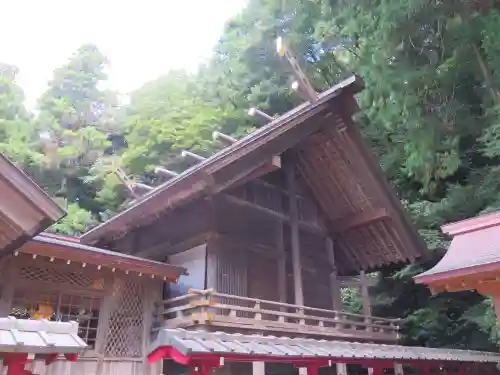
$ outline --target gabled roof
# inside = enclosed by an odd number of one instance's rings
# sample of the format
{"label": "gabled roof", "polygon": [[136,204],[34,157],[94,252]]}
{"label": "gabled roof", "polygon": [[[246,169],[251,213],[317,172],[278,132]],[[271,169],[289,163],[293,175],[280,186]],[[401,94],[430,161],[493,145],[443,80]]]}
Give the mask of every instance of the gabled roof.
{"label": "gabled roof", "polygon": [[0,318],[0,353],[17,353],[40,354],[81,354],[87,348],[87,344],[78,336],[78,322],[53,322],[46,320],[35,320],[17,319],[13,317]]}
{"label": "gabled roof", "polygon": [[66,261],[77,262],[82,264],[121,270],[125,272],[131,272],[151,277],[163,278],[173,282],[176,282],[180,275],[186,274],[186,269],[182,267],[170,265],[165,263],[133,256],[126,254],[85,245],[81,243],[78,238],[43,233],[30,240],[17,250],[21,253],[30,254],[36,256],[43,256],[55,259],[61,259]]}
{"label": "gabled roof", "polygon": [[493,213],[449,224],[442,227],[443,232],[453,237],[452,241],[445,255],[434,267],[427,271],[414,277],[415,282],[424,284],[450,281],[452,279],[467,277],[485,277],[494,272],[500,273],[500,213]]}
{"label": "gabled roof", "polygon": [[16,167],[4,156],[0,154],[0,256],[10,253],[16,248],[20,246],[26,241],[47,228],[65,215],[64,210],[57,205],[49,196],[26,175],[22,171]]}
{"label": "gabled roof", "polygon": [[148,358],[150,362],[155,362],[172,354],[168,349],[173,349],[177,355],[170,357],[172,359],[189,361],[193,357],[201,364],[204,356],[212,358],[218,355],[230,361],[232,357],[240,361],[256,359],[261,361],[286,358],[290,359],[311,360],[325,359],[329,360],[352,360],[356,359],[371,360],[387,360],[400,362],[421,360],[442,362],[453,361],[481,363],[495,363],[500,362],[500,354],[496,353],[449,349],[442,349],[419,347],[408,347],[396,345],[371,344],[342,341],[330,341],[310,339],[238,334],[230,334],[222,332],[190,331],[179,329],[162,329],[149,349]]}
{"label": "gabled roof", "polygon": [[201,197],[217,194],[234,186],[263,166],[275,155],[281,155],[293,149],[301,177],[308,185],[329,223],[329,229],[336,241],[335,245],[339,271],[344,274],[352,274],[363,270],[372,270],[389,263],[411,261],[425,253],[425,245],[413,228],[398,199],[364,142],[358,127],[350,118],[357,108],[353,95],[360,91],[363,85],[359,77],[353,76],[319,95],[317,101],[299,106],[147,193],[129,208],[83,235],[82,242],[94,243],[120,237],[134,228],[146,225],[168,211]]}

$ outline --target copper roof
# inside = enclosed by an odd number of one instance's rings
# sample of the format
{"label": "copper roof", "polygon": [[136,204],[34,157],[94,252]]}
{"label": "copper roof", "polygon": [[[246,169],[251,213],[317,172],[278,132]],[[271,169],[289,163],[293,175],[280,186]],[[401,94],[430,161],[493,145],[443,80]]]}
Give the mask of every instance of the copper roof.
{"label": "copper roof", "polygon": [[34,238],[17,250],[21,253],[32,254],[38,256],[43,256],[102,267],[113,268],[127,272],[132,272],[149,276],[167,279],[171,281],[176,281],[180,275],[186,274],[185,268],[117,252],[90,246],[80,243],[78,238],[42,233]]}
{"label": "copper roof", "polygon": [[15,352],[19,353],[40,354],[80,354],[87,348],[87,344],[78,336],[78,322],[54,322],[46,320],[35,320],[17,319],[13,317],[0,318],[0,352],[5,353],[10,353]]}
{"label": "copper roof", "polygon": [[399,201],[364,142],[360,130],[351,117],[357,108],[353,95],[362,90],[363,82],[357,77],[353,76],[319,95],[315,103],[304,103],[168,181],[148,192],[129,208],[83,235],[81,241],[91,244],[110,241],[125,235],[134,228],[147,225],[169,211],[201,197],[217,194],[232,187],[267,162],[275,155],[280,155],[293,148],[297,156],[297,167],[302,179],[306,182],[330,225],[329,229],[336,239],[339,273],[346,275],[379,268],[385,264],[410,261],[421,256],[425,251],[425,245],[412,226]]}
{"label": "copper roof", "polygon": [[0,153],[0,256],[9,253],[37,234],[44,230],[64,216],[65,212],[38,186],[25,174],[15,166],[4,156]]}
{"label": "copper roof", "polygon": [[495,213],[465,220],[443,226],[442,231],[446,234],[453,236],[451,243],[444,257],[431,269],[423,273],[418,275],[414,278],[417,283],[426,283],[437,282],[459,277],[469,276],[497,271],[500,271],[500,213]]}
{"label": "copper roof", "polygon": [[415,360],[493,363],[500,362],[500,353],[418,347],[411,347],[395,345],[372,344],[340,341],[334,341],[254,335],[230,334],[221,332],[191,331],[180,329],[162,329],[149,349],[150,354],[163,347],[171,347],[185,356],[204,354],[218,354],[222,356],[228,356],[232,355],[254,357],[306,358],[345,359],[365,359],[411,361]]}

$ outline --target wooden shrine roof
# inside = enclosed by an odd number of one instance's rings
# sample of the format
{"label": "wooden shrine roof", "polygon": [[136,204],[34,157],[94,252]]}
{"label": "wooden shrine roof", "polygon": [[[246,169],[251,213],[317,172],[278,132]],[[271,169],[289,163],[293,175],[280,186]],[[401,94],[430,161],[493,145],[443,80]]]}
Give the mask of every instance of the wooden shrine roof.
{"label": "wooden shrine roof", "polygon": [[14,317],[4,317],[0,319],[0,353],[23,353],[39,355],[60,354],[82,354],[88,345],[78,336],[78,322],[54,322],[46,320],[37,320],[17,319]]}
{"label": "wooden shrine roof", "polygon": [[409,347],[397,345],[391,345],[360,343],[343,341],[335,341],[255,335],[232,334],[221,332],[191,331],[180,329],[162,329],[149,349],[149,361],[154,362],[168,356],[168,351],[163,352],[162,348],[173,348],[176,352],[173,358],[188,360],[192,357],[197,357],[199,361],[205,355],[212,357],[218,355],[229,360],[235,356],[241,361],[249,361],[256,357],[260,360],[289,358],[287,359],[314,360],[322,359],[341,360],[369,359],[376,360],[396,360],[400,362],[423,360],[444,362],[455,361],[474,363],[495,363],[500,362],[500,354],[496,353],[450,349],[441,349],[421,347]]}
{"label": "wooden shrine roof", "polygon": [[11,253],[15,249],[31,238],[44,230],[64,216],[65,212],[38,186],[25,174],[13,164],[4,156],[0,153],[0,256]]}
{"label": "wooden shrine roof", "polygon": [[415,282],[426,284],[438,284],[447,283],[455,279],[472,278],[479,280],[488,278],[495,274],[500,276],[500,212],[485,215],[449,224],[442,227],[442,231],[446,234],[453,236],[450,246],[443,258],[431,269],[414,277]]}
{"label": "wooden shrine roof", "polygon": [[399,200],[390,186],[361,136],[360,130],[351,117],[357,109],[353,95],[362,90],[363,84],[358,77],[353,76],[319,95],[314,103],[306,102],[171,179],[142,196],[131,206],[108,221],[94,228],[82,236],[82,242],[94,243],[120,237],[135,227],[144,226],[169,210],[201,197],[217,194],[249,179],[272,158],[293,149],[301,177],[308,185],[329,223],[329,230],[334,237],[340,273],[351,274],[364,270],[372,270],[389,263],[410,261],[424,254],[425,245],[413,228]]}
{"label": "wooden shrine roof", "polygon": [[53,260],[60,259],[71,262],[76,262],[86,266],[94,266],[120,270],[127,273],[132,272],[136,275],[144,275],[144,277],[156,277],[171,281],[176,282],[180,275],[186,274],[185,268],[171,265],[165,263],[142,258],[81,244],[78,238],[72,237],[54,235],[46,233],[42,233],[31,240],[18,249],[16,252],[33,255],[33,256],[48,257]]}

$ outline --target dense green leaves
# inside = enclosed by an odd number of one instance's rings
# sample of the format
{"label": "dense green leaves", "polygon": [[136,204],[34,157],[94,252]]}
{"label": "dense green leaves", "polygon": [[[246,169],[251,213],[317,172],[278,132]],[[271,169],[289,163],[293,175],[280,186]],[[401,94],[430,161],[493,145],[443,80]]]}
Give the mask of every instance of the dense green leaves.
{"label": "dense green leaves", "polygon": [[[250,0],[246,9],[228,22],[210,60],[195,75],[180,71],[171,72],[133,92],[128,105],[121,106],[115,93],[101,90],[100,85],[106,78],[107,58],[93,45],[84,45],[61,67],[56,69],[48,89],[40,98],[38,115],[34,117],[24,109],[22,90],[15,84],[16,68],[0,64],[0,150],[17,162],[47,190],[63,202],[70,214],[52,229],[60,233],[78,234],[120,210],[128,196],[112,171],[119,165],[135,179],[152,184],[161,182],[151,171],[157,164],[179,172],[192,164],[178,156],[184,148],[207,156],[221,146],[211,141],[211,133],[216,130],[238,137],[252,130],[258,121],[245,115],[248,107],[257,107],[273,115],[283,113],[301,101],[290,88],[292,79],[285,62],[276,55],[274,41],[277,35],[284,35],[316,88],[321,91],[355,71],[364,78],[367,87],[358,97],[362,112],[358,115],[364,134],[428,246],[430,256],[417,265],[389,267],[381,272],[379,285],[373,290],[376,314],[405,318],[406,342],[414,344],[490,349],[500,341],[490,301],[474,293],[431,295],[427,289],[412,282],[412,277],[436,263],[449,244],[439,231],[442,224],[500,208],[500,174],[497,166],[500,155],[500,43],[496,33],[500,19],[500,8],[497,1],[383,0]],[[354,291],[345,290],[344,299],[349,311],[360,311],[359,295]]]}

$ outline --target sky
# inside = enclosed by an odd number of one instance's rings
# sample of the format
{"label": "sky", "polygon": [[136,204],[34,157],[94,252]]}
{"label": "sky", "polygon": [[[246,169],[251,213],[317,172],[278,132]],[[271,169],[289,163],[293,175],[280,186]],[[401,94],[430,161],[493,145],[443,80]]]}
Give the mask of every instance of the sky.
{"label": "sky", "polygon": [[125,94],[147,82],[173,69],[185,69],[194,71],[198,65],[208,58],[228,19],[242,10],[246,0],[53,0],[1,0],[2,18],[0,25],[0,62],[16,65],[21,70],[17,80],[24,90],[28,106],[32,107],[38,97],[45,89],[54,69],[62,65],[79,46],[85,43],[95,43],[110,60],[108,87]]}

